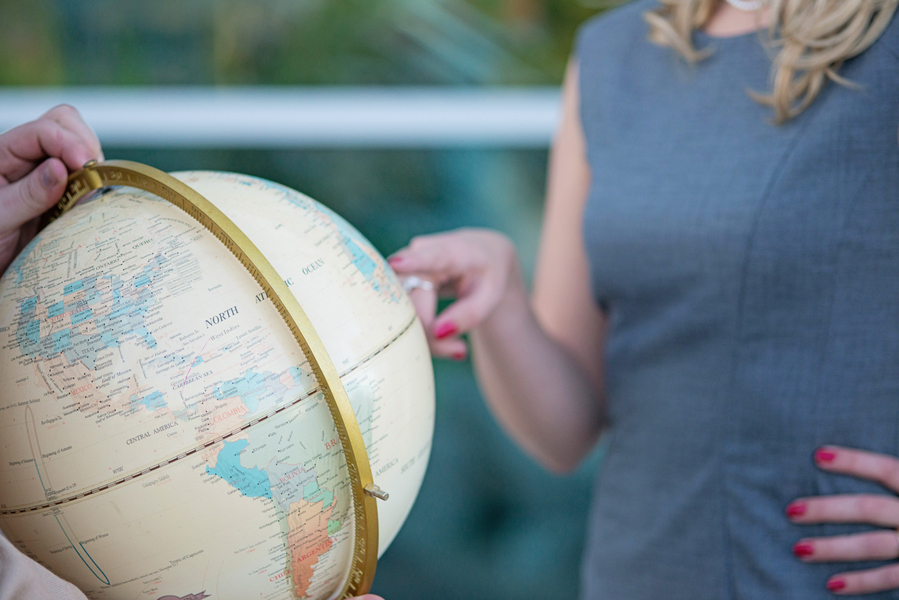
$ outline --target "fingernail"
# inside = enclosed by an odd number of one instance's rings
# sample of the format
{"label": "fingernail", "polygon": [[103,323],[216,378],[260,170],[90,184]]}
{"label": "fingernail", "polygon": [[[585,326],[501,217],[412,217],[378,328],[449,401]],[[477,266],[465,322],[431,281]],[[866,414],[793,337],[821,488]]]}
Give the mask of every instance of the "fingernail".
{"label": "fingernail", "polygon": [[840,579],[836,579],[827,582],[826,586],[829,591],[836,591],[844,589],[846,586],[846,582]]}
{"label": "fingernail", "polygon": [[403,258],[398,256],[394,256],[389,258],[388,259],[388,264],[393,267],[398,265],[402,263],[403,262]]}
{"label": "fingernail", "polygon": [[457,326],[451,322],[446,322],[436,327],[434,336],[438,339],[442,339],[450,336],[456,333],[458,330]]}
{"label": "fingernail", "polygon": [[815,452],[815,458],[816,462],[821,462],[828,463],[833,461],[836,457],[836,453],[832,451],[823,449],[820,449]]}
{"label": "fingernail", "polygon": [[451,358],[456,361],[461,361],[465,360],[467,356],[467,352],[461,351],[452,353]]}
{"label": "fingernail", "polygon": [[47,163],[42,167],[40,174],[40,178],[42,186],[47,189],[53,189],[59,182],[59,180],[54,172],[51,164]]}
{"label": "fingernail", "polygon": [[801,516],[805,514],[807,510],[807,505],[803,503],[795,503],[787,506],[785,511],[787,516],[791,518]]}
{"label": "fingernail", "polygon": [[805,543],[798,543],[794,545],[792,550],[794,555],[798,557],[805,557],[810,556],[814,554],[814,548],[811,544]]}

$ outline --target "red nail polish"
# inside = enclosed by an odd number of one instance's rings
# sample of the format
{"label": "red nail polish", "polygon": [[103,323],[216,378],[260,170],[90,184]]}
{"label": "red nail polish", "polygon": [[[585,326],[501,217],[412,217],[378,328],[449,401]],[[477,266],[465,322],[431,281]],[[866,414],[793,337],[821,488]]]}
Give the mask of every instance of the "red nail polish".
{"label": "red nail polish", "polygon": [[395,257],[390,257],[388,260],[388,264],[393,267],[398,265],[404,262],[403,258],[399,256],[393,256]]}
{"label": "red nail polish", "polygon": [[805,543],[796,543],[793,548],[793,554],[798,557],[805,557],[810,556],[814,554],[814,548],[811,544]]}
{"label": "red nail polish", "polygon": [[836,458],[836,454],[832,451],[820,449],[815,452],[815,460],[818,462],[823,462],[827,463],[831,462]]}
{"label": "red nail polish", "polygon": [[803,503],[795,503],[787,506],[785,511],[787,516],[792,518],[801,516],[805,514],[807,510],[807,505]]}
{"label": "red nail polish", "polygon": [[846,586],[846,582],[843,580],[838,579],[827,582],[826,586],[828,590],[833,591],[843,590]]}
{"label": "red nail polish", "polygon": [[435,331],[435,337],[438,339],[442,339],[450,336],[457,333],[458,329],[454,323],[450,322],[446,322],[438,326]]}
{"label": "red nail polish", "polygon": [[463,351],[462,351],[451,354],[452,359],[458,361],[462,361],[466,359],[467,355],[467,353]]}

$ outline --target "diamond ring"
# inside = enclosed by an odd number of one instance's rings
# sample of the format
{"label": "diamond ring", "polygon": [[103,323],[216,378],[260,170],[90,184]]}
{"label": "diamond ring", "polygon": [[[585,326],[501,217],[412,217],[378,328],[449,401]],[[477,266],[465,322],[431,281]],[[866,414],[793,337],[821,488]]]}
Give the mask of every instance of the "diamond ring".
{"label": "diamond ring", "polygon": [[430,292],[435,290],[435,285],[430,281],[413,275],[406,277],[403,281],[404,290],[408,293],[415,289],[420,289],[424,291]]}

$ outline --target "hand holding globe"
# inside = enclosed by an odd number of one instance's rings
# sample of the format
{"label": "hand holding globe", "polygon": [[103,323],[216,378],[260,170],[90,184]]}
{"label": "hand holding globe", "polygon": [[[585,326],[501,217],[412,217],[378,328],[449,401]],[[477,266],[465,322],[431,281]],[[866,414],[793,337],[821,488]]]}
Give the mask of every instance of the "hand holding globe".
{"label": "hand holding globe", "polygon": [[63,105],[55,107],[35,121],[20,126],[0,135],[0,212],[3,216],[0,226],[0,275],[4,272],[14,257],[36,234],[38,227],[38,217],[54,205],[65,191],[68,170],[75,171],[90,160],[103,158],[99,140],[73,107]]}
{"label": "hand holding globe", "polygon": [[[86,200],[43,231],[18,257],[0,283],[0,318],[6,337],[0,341],[0,386],[14,392],[0,405],[0,425],[5,431],[0,472],[0,527],[12,542],[92,596],[182,597],[215,588],[216,597],[331,598],[352,577],[350,560],[358,551],[358,521],[341,440],[308,348],[292,339],[265,292],[215,237],[184,212],[156,196],[125,185]],[[423,477],[433,426],[433,380],[424,334],[401,284],[370,244],[341,218],[295,191],[251,177],[222,173],[185,172],[177,177],[218,204],[270,261],[302,305],[340,376],[378,481],[392,496],[378,512],[381,536],[370,552],[383,552],[405,518]],[[26,181],[1,198],[23,216],[4,221],[15,252],[30,232],[20,227],[62,194],[53,185],[33,187],[42,170],[57,168],[57,162],[34,169],[42,154],[24,154],[33,170],[18,168],[5,178]],[[68,127],[48,145],[71,170],[96,140],[66,134],[74,129],[90,133],[81,120],[62,109]],[[3,141],[40,140],[43,123],[13,129]]]}

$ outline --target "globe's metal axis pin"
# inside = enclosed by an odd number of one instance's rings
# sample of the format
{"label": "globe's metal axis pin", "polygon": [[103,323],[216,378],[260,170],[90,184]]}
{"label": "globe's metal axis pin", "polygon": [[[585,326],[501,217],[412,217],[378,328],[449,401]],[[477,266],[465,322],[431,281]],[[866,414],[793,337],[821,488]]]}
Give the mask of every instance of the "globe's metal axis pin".
{"label": "globe's metal axis pin", "polygon": [[364,491],[367,495],[385,501],[389,499],[389,494],[374,483],[370,483],[365,486]]}

